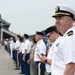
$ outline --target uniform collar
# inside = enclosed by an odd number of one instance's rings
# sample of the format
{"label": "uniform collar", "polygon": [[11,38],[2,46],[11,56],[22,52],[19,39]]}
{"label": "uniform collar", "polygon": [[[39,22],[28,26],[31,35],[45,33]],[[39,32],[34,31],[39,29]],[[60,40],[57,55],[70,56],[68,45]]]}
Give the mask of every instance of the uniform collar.
{"label": "uniform collar", "polygon": [[69,31],[73,31],[73,30],[75,27],[73,25],[71,28],[67,30],[63,36],[64,38],[66,36]]}
{"label": "uniform collar", "polygon": [[30,39],[27,39],[23,42],[25,42]]}
{"label": "uniform collar", "polygon": [[43,39],[42,39],[38,41],[37,44],[41,43],[42,40],[43,42]]}
{"label": "uniform collar", "polygon": [[16,40],[19,41],[19,40],[20,39]]}

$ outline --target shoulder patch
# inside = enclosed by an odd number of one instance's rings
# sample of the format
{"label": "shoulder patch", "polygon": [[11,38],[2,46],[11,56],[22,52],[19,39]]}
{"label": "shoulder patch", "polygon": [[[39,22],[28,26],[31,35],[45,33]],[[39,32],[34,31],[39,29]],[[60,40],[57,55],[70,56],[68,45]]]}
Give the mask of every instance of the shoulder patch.
{"label": "shoulder patch", "polygon": [[73,31],[70,31],[66,34],[69,36],[73,35]]}
{"label": "shoulder patch", "polygon": [[56,44],[57,48],[60,44],[58,43]]}
{"label": "shoulder patch", "polygon": [[37,43],[40,44],[42,42]]}

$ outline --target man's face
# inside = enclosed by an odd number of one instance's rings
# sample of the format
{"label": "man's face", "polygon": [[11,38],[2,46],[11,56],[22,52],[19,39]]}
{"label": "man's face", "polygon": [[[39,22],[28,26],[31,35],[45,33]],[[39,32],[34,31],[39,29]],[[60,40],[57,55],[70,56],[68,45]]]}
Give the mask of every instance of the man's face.
{"label": "man's face", "polygon": [[40,35],[36,34],[35,39],[37,41],[38,41],[43,37]]}
{"label": "man's face", "polygon": [[27,40],[25,39],[27,38],[23,37],[23,41]]}
{"label": "man's face", "polygon": [[47,34],[48,37],[51,43],[53,43],[55,40],[54,32],[51,32]]}
{"label": "man's face", "polygon": [[15,40],[18,40],[18,37],[16,35]]}
{"label": "man's face", "polygon": [[69,17],[67,16],[61,16],[63,17],[58,17],[54,18],[56,19],[56,26],[59,32],[64,33],[66,32],[66,28],[68,28],[69,21]]}

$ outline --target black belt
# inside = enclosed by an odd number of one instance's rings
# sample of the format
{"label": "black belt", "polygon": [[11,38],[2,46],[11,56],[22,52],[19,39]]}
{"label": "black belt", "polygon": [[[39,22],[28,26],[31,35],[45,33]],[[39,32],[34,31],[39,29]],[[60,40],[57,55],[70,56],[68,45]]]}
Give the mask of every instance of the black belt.
{"label": "black belt", "polygon": [[41,61],[37,61],[34,63],[41,63]]}

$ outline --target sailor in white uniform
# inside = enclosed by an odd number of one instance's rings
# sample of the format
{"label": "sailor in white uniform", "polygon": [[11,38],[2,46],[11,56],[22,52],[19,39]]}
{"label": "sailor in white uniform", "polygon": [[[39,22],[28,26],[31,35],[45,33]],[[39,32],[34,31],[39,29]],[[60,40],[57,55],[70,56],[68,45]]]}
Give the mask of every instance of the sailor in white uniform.
{"label": "sailor in white uniform", "polygon": [[60,33],[62,33],[63,37],[63,39],[61,43],[59,44],[61,45],[57,45],[57,49],[55,49],[53,54],[52,63],[51,67],[52,75],[75,75],[75,27],[73,27],[73,21],[75,18],[75,11],[68,7],[63,5],[60,5],[56,6],[56,8],[55,15],[51,16],[55,18],[56,22],[56,26]]}
{"label": "sailor in white uniform", "polygon": [[45,75],[45,64],[43,63],[42,62],[40,59],[41,56],[46,56],[46,46],[43,40],[43,36],[42,32],[36,32],[36,34],[35,38],[37,42],[34,55],[35,67],[36,72],[35,70],[36,75]]}

